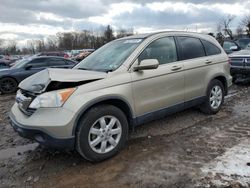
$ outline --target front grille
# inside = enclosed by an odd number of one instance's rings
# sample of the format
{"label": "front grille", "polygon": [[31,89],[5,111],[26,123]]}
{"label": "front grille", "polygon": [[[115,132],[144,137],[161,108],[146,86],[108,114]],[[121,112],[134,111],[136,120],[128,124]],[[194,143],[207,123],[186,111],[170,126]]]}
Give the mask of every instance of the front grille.
{"label": "front grille", "polygon": [[250,57],[232,57],[231,60],[231,66],[233,67],[246,68],[250,68]]}
{"label": "front grille", "polygon": [[36,96],[33,94],[29,92],[22,90],[18,90],[16,97],[16,101],[20,110],[25,114],[29,116],[33,114],[35,111],[35,109],[33,109],[29,108],[29,106],[33,100],[34,100]]}

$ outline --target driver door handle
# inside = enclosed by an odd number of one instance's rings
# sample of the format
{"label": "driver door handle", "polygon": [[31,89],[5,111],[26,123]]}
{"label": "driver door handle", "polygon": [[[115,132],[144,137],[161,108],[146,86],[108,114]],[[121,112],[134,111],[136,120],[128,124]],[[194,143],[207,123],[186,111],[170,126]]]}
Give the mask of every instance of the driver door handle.
{"label": "driver door handle", "polygon": [[174,71],[176,71],[182,69],[182,67],[180,66],[173,66],[171,70]]}
{"label": "driver door handle", "polygon": [[213,62],[210,60],[206,60],[205,64],[206,63],[207,64],[211,64]]}

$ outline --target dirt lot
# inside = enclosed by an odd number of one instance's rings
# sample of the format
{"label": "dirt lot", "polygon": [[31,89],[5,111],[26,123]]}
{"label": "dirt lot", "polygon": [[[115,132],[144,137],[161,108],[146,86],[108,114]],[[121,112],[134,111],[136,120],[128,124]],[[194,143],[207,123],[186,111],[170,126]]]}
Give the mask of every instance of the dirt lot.
{"label": "dirt lot", "polygon": [[216,115],[212,116],[208,116],[201,113],[196,109],[190,109],[140,127],[133,132],[126,148],[117,156],[109,160],[96,164],[88,162],[83,159],[75,152],[58,151],[44,148],[37,144],[19,137],[12,129],[9,125],[7,115],[10,108],[14,101],[14,96],[0,96],[0,187],[119,187],[214,187],[250,187],[250,89],[249,85],[233,86],[230,90],[230,95],[226,98],[224,108]]}

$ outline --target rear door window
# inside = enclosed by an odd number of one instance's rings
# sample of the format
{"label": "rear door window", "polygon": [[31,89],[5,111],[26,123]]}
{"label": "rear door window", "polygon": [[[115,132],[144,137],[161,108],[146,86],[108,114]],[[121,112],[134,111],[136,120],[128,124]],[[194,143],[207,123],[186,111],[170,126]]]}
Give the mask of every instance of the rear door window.
{"label": "rear door window", "polygon": [[197,58],[201,57],[206,56],[204,48],[200,40],[201,39],[190,37],[177,37],[177,39],[180,49],[180,60],[185,60],[190,59]]}
{"label": "rear door window", "polygon": [[205,48],[206,54],[207,56],[219,54],[221,53],[221,50],[215,45],[210,42],[206,41],[207,40],[202,40],[202,42]]}
{"label": "rear door window", "polygon": [[46,62],[47,58],[37,58],[39,59],[35,59],[31,61],[26,65],[28,66],[32,66],[32,68],[38,68],[47,67],[47,60]]}

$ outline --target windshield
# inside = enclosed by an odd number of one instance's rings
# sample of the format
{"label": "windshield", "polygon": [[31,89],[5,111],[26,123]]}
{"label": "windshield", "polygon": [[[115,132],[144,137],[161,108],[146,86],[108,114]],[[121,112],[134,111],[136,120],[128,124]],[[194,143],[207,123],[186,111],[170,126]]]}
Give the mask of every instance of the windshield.
{"label": "windshield", "polygon": [[239,46],[243,49],[247,47],[250,42],[250,39],[239,39],[238,42]]}
{"label": "windshield", "polygon": [[105,45],[90,55],[82,61],[76,66],[73,68],[78,69],[90,70],[107,72],[112,71],[116,69],[121,66],[124,62],[135,49],[142,41],[144,39],[125,39],[123,40],[119,40],[111,42]]}
{"label": "windshield", "polygon": [[25,64],[26,66],[26,62],[27,63],[31,60],[29,59],[24,59],[17,61],[11,68],[11,69],[22,68]]}

